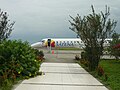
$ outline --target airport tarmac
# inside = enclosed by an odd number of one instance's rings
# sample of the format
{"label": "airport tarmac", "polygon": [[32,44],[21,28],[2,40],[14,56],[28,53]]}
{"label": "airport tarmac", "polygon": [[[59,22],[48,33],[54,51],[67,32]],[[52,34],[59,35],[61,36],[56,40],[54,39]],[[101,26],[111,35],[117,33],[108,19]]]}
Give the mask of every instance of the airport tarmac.
{"label": "airport tarmac", "polygon": [[[44,61],[49,62],[56,62],[63,63],[61,62],[66,63],[64,62],[68,63],[71,62],[69,63],[73,62],[72,63],[76,61],[74,60],[76,55],[78,55],[81,59],[81,52],[84,50],[52,50],[50,54],[49,51],[50,50],[45,49],[43,50],[45,54],[45,58],[48,59]],[[116,57],[112,56],[106,54],[105,56],[105,53],[102,57],[101,55],[101,59],[116,59],[114,58]],[[52,52],[53,52],[53,53],[52,54]],[[57,58],[57,59],[56,60],[56,58]]]}
{"label": "airport tarmac", "polygon": [[49,52],[45,51],[45,62],[41,64],[40,71],[42,71],[44,73],[43,75],[35,77],[36,78],[31,78],[27,80],[25,80],[14,89],[15,90],[108,90],[105,86],[96,79],[80,66],[79,64],[75,63],[74,56],[75,55],[80,53],[80,51],[70,51],[73,53],[68,53],[68,51],[61,51],[57,53],[56,52],[52,53],[47,53]]}

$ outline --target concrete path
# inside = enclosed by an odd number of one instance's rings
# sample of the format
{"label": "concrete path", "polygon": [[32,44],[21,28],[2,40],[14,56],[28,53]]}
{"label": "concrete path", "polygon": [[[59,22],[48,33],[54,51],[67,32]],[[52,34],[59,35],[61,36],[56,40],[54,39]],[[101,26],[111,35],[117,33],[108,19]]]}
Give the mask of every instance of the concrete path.
{"label": "concrete path", "polygon": [[80,66],[76,63],[48,63],[46,62],[41,65],[40,71],[43,71],[45,74],[41,76],[37,76],[37,77],[26,80],[25,80],[14,90],[108,90],[107,88],[87,72]]}

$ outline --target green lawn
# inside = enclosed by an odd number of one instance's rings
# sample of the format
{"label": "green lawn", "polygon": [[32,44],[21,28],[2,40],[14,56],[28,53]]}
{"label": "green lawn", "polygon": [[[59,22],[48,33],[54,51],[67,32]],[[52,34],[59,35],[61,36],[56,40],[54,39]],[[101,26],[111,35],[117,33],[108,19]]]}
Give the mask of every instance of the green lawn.
{"label": "green lawn", "polygon": [[[109,87],[113,90],[120,90],[120,61],[112,60],[102,60],[101,59],[100,64],[103,68],[105,72],[108,76],[108,80],[104,83],[107,83]],[[101,78],[99,78],[103,80],[103,82],[105,81]]]}
{"label": "green lawn", "polygon": [[75,61],[78,63],[84,68],[91,74],[96,78],[99,80],[100,80],[100,82],[104,84],[106,86],[111,90],[120,90],[120,59],[119,61],[113,60],[101,60],[100,63],[100,67],[101,65],[104,70],[104,72],[107,76],[108,78],[106,82],[105,77],[106,76],[100,76],[102,77],[98,76],[97,71],[98,70],[94,71],[91,71],[91,73],[88,69],[88,67],[86,67],[83,63],[82,65],[79,61]]}

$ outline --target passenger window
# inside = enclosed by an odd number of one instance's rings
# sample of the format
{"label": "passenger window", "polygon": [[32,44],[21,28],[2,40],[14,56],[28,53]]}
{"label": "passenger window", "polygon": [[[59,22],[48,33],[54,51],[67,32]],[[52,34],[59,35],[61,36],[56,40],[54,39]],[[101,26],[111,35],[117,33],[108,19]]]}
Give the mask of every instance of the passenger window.
{"label": "passenger window", "polygon": [[79,43],[79,41],[76,42]]}

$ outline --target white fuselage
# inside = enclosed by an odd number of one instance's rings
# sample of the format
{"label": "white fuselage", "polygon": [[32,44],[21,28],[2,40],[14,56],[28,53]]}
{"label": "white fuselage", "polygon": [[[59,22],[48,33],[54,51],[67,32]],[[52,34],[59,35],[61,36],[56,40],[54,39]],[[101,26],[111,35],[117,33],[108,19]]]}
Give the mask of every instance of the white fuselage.
{"label": "white fuselage", "polygon": [[[81,39],[77,38],[51,38],[51,47],[81,47],[79,46],[83,47],[84,45],[84,44]],[[47,46],[48,41],[47,40],[49,39],[43,39],[42,42],[43,42],[43,46]]]}
{"label": "white fuselage", "polygon": [[[48,45],[48,39],[50,39],[51,40],[50,45],[52,47],[72,47],[81,48],[85,47],[84,43],[83,42],[80,38],[45,38],[47,39],[42,39],[42,41],[40,42],[35,43],[31,45],[31,47],[36,48],[43,47],[47,47]],[[105,39],[104,44],[104,46],[109,46],[109,41],[111,41],[111,39]]]}

